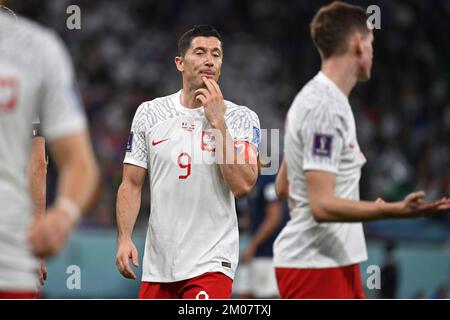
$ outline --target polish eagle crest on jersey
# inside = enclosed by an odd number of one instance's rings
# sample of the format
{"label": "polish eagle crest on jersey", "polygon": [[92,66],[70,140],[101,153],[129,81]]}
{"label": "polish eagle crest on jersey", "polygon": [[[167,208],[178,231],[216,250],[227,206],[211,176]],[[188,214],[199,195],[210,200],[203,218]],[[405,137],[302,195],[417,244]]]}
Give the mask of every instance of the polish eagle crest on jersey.
{"label": "polish eagle crest on jersey", "polygon": [[0,112],[9,112],[15,109],[17,103],[19,87],[18,89],[18,82],[16,78],[11,78],[0,78]]}
{"label": "polish eagle crest on jersey", "polygon": [[215,148],[216,144],[215,141],[215,137],[211,131],[202,131],[201,149],[204,151],[215,152]]}

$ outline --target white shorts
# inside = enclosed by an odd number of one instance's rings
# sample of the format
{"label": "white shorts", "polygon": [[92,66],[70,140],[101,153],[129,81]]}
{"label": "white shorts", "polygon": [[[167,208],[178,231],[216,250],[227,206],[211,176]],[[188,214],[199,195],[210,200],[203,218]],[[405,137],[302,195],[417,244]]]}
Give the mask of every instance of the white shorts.
{"label": "white shorts", "polygon": [[239,264],[236,273],[234,281],[233,290],[233,294],[250,294],[256,298],[275,298],[279,297],[279,292],[275,275],[275,271],[272,257],[256,257],[248,264]]}

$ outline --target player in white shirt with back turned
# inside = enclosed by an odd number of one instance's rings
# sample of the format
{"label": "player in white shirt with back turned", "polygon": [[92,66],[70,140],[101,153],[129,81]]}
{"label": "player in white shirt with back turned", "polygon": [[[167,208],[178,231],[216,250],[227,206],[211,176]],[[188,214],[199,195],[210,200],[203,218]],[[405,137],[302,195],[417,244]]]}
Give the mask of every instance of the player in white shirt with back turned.
{"label": "player in white shirt with back turned", "polygon": [[231,296],[232,282],[238,261],[238,229],[234,198],[246,195],[254,185],[258,174],[257,155],[260,133],[259,119],[255,113],[249,109],[224,100],[217,82],[220,76],[223,54],[221,37],[213,27],[204,25],[195,27],[184,34],[179,40],[179,56],[175,58],[176,67],[182,73],[183,89],[171,95],[143,103],[138,109],[133,120],[124,162],[123,180],[119,189],[117,202],[118,248],[116,263],[120,272],[127,278],[136,278],[129,264],[129,258],[138,266],[138,253],[130,237],[140,208],[141,190],[147,171],[150,181],[151,208],[143,261],[143,272],[139,298],[227,298]]}
{"label": "player in white shirt with back turned", "polygon": [[[87,123],[75,89],[73,71],[70,59],[61,41],[50,31],[24,18],[16,18],[1,9],[0,14],[0,298],[38,298],[39,279],[38,272],[40,267],[38,258],[57,254],[63,247],[71,232],[76,226],[81,214],[91,204],[98,181],[98,172],[87,132]],[[32,142],[32,123],[36,118],[40,118],[42,134],[48,142],[50,151],[59,173],[58,182],[57,200],[50,206],[45,215],[43,205],[35,204],[31,196],[41,193],[38,197],[42,200],[45,186],[45,172],[38,173],[40,178],[31,181],[31,191],[27,171]],[[32,167],[45,169],[43,142],[32,161],[40,161],[40,165],[33,163]]]}
{"label": "player in white shirt with back turned", "polygon": [[359,183],[362,167],[366,161],[357,141],[355,123],[348,96],[358,81],[367,81],[370,77],[373,52],[372,46],[373,34],[367,24],[367,14],[362,8],[340,2],[335,2],[321,8],[316,14],[311,24],[311,35],[322,59],[321,71],[307,83],[296,97],[287,115],[285,142],[285,157],[277,177],[276,186],[278,195],[289,195],[291,218],[274,243],[274,260],[278,285],[282,298],[365,298],[358,264],[367,259],[367,251],[361,222],[387,218],[402,218],[415,217],[436,212],[444,212],[450,208],[450,200],[444,199],[428,204],[422,202],[425,193],[418,192],[408,195],[403,201],[395,203],[359,201]]}

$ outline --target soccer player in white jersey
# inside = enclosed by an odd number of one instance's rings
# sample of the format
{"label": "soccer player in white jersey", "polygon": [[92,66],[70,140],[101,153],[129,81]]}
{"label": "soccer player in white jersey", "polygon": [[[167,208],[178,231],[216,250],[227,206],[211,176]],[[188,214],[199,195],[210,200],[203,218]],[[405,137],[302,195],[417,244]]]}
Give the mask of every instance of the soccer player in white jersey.
{"label": "soccer player in white jersey", "polygon": [[368,27],[366,13],[362,8],[340,2],[335,2],[321,8],[316,14],[311,24],[311,35],[322,59],[321,71],[300,91],[288,112],[285,140],[285,158],[277,178],[277,187],[280,194],[285,193],[288,186],[291,218],[274,243],[274,261],[280,293],[283,298],[364,298],[364,293],[358,264],[367,259],[366,245],[361,222],[387,218],[404,218],[420,216],[434,212],[443,212],[450,208],[449,199],[444,199],[427,204],[423,203],[424,192],[411,193],[402,201],[394,203],[359,201],[359,181],[362,167],[366,161],[357,141],[354,118],[348,99],[349,94],[358,81],[367,81],[370,77],[373,51],[372,47],[373,33]]}
{"label": "soccer player in white jersey", "polygon": [[138,253],[130,237],[140,208],[141,189],[147,172],[150,180],[151,208],[143,261],[142,283],[139,294],[139,298],[227,298],[231,296],[232,282],[238,260],[238,229],[234,198],[246,195],[253,187],[258,176],[257,151],[260,136],[259,119],[252,110],[225,100],[217,83],[221,72],[223,53],[222,40],[217,31],[210,26],[202,25],[187,31],[179,40],[179,55],[175,59],[175,63],[182,76],[183,88],[175,94],[145,102],[137,109],[132,125],[124,162],[123,179],[118,192],[117,206],[118,244],[116,264],[123,276],[134,279],[135,275],[130,267],[129,259],[138,266]]}
{"label": "soccer player in white jersey", "polygon": [[[39,281],[38,276],[40,265],[38,257],[54,255],[62,249],[70,233],[76,225],[80,215],[92,201],[98,180],[98,173],[88,135],[85,117],[74,88],[73,72],[69,57],[61,42],[54,34],[40,26],[24,18],[16,18],[1,10],[0,15],[0,298],[34,298],[38,296]],[[48,209],[46,213],[33,215],[35,210],[29,189],[27,170],[31,150],[32,136],[32,123],[35,118],[40,118],[42,133],[48,142],[50,151],[59,172],[57,199]]]}

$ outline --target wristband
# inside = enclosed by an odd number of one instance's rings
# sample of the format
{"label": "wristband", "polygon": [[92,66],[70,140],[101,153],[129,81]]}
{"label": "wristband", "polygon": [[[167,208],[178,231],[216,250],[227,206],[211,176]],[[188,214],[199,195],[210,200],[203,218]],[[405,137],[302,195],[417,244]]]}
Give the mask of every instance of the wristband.
{"label": "wristband", "polygon": [[79,207],[70,199],[66,197],[59,197],[56,202],[56,207],[57,207],[63,210],[69,214],[74,221],[78,222],[81,217],[81,211]]}

